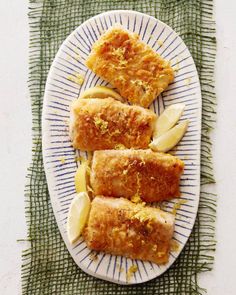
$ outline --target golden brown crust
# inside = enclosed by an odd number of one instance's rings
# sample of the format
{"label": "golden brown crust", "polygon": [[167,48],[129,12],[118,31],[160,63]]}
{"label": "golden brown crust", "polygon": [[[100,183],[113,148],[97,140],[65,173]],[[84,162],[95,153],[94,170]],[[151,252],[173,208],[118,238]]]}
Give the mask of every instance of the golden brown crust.
{"label": "golden brown crust", "polygon": [[166,200],[180,196],[179,187],[179,181],[185,164],[180,160],[172,155],[161,153],[157,153],[150,150],[106,150],[104,151],[95,151],[93,157],[90,181],[95,195],[102,195],[116,197],[132,198],[137,193],[144,202],[152,202]]}
{"label": "golden brown crust", "polygon": [[96,197],[92,202],[91,209],[87,226],[84,231],[83,234],[88,247],[93,250],[102,251],[117,255],[121,255],[135,259],[147,260],[159,264],[165,263],[168,261],[170,246],[170,242],[173,235],[174,225],[174,215],[168,213],[156,208],[148,207],[144,207],[141,205],[137,205],[123,198],[116,199],[103,197]]}
{"label": "golden brown crust", "polygon": [[71,136],[74,148],[89,151],[105,149],[112,149],[121,144],[128,148],[147,148],[152,135],[156,116],[152,111],[144,109],[138,106],[130,106],[122,103],[111,98],[105,99],[79,99],[73,103],[71,110]]}
{"label": "golden brown crust", "polygon": [[116,87],[122,96],[132,103],[140,105],[147,108],[151,103],[174,79],[174,72],[168,62],[164,60],[161,56],[154,52],[150,47],[139,40],[139,36],[135,33],[131,33],[121,28],[116,27],[110,29],[95,42],[92,48],[92,50],[86,62],[87,66],[98,75],[111,83],[115,87]]}

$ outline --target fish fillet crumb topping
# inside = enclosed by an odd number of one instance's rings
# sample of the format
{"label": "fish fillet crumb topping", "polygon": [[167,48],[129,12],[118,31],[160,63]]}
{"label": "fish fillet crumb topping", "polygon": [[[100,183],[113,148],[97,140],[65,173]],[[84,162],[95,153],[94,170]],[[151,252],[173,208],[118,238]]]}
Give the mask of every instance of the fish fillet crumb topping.
{"label": "fish fillet crumb topping", "polygon": [[87,66],[98,75],[112,84],[116,88],[117,88],[121,95],[131,103],[140,105],[147,108],[157,96],[166,89],[169,84],[174,80],[174,71],[171,67],[169,62],[165,60],[150,47],[144,43],[140,41],[139,37],[136,33],[132,33],[119,27],[113,27],[100,37],[94,44],[91,52],[86,62]]}

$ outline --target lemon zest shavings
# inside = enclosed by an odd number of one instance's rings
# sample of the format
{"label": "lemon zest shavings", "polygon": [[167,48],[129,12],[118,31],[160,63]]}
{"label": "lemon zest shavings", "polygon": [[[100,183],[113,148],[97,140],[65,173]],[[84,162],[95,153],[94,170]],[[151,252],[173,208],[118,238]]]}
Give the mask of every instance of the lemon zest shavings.
{"label": "lemon zest shavings", "polygon": [[95,117],[94,119],[94,123],[98,130],[99,128],[101,132],[101,134],[105,134],[108,130],[108,122],[98,117]]}
{"label": "lemon zest shavings", "polygon": [[171,213],[175,215],[176,215],[178,209],[180,209],[182,204],[184,204],[188,201],[184,200],[180,200],[178,203],[174,204],[173,208]]}
{"label": "lemon zest shavings", "polygon": [[160,47],[161,46],[163,45],[163,41],[159,39],[158,41],[157,39],[157,43]]}
{"label": "lemon zest shavings", "polygon": [[81,74],[77,73],[74,75],[70,75],[66,78],[69,80],[79,85],[82,85],[84,81],[84,76]]}
{"label": "lemon zest shavings", "polygon": [[89,256],[92,261],[97,261],[98,260],[98,256],[97,253],[91,253]]}
{"label": "lemon zest shavings", "polygon": [[118,48],[113,49],[112,55],[113,55],[119,58],[119,59],[123,59],[124,58],[125,48],[118,47]]}
{"label": "lemon zest shavings", "polygon": [[173,68],[176,73],[178,73],[178,72],[180,68],[179,62],[179,58],[176,58],[176,66]]}
{"label": "lemon zest shavings", "polygon": [[177,241],[173,240],[171,240],[170,245],[170,250],[174,252],[177,252],[179,250],[180,246],[180,245]]}
{"label": "lemon zest shavings", "polygon": [[131,265],[128,270],[126,274],[126,280],[129,281],[130,281],[130,280],[133,275],[138,269],[136,265]]}
{"label": "lemon zest shavings", "polygon": [[134,203],[142,203],[142,200],[139,194],[137,192],[136,194],[132,196],[130,200]]}
{"label": "lemon zest shavings", "polygon": [[116,144],[114,148],[116,150],[123,150],[127,148],[122,144]]}
{"label": "lemon zest shavings", "polygon": [[142,210],[139,211],[133,215],[131,219],[137,219],[141,222],[143,222],[149,220],[150,220],[150,216],[147,214],[148,213]]}
{"label": "lemon zest shavings", "polygon": [[189,79],[185,79],[185,83],[188,87],[189,86],[191,82],[191,78],[187,78]]}
{"label": "lemon zest shavings", "polygon": [[66,160],[65,157],[62,157],[59,159],[62,164],[64,164]]}
{"label": "lemon zest shavings", "polygon": [[112,55],[118,58],[119,63],[118,68],[122,68],[127,65],[128,61],[127,63],[127,59],[126,61],[124,56],[125,50],[125,48],[117,48],[113,50]]}

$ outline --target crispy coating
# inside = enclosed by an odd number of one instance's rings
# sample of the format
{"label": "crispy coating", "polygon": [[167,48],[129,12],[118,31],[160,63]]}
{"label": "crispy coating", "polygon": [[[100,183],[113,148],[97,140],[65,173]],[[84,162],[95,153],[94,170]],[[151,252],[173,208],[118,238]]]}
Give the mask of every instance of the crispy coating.
{"label": "crispy coating", "polygon": [[121,144],[128,148],[147,148],[152,135],[155,122],[157,117],[152,111],[144,109],[138,106],[129,106],[111,98],[104,99],[77,99],[72,105],[71,111],[70,134],[74,148],[89,151],[105,149],[112,149]]}
{"label": "crispy coating", "polygon": [[95,151],[92,162],[90,182],[95,195],[102,195],[114,197],[121,197],[130,198],[137,194],[144,202],[152,202],[166,200],[180,196],[179,185],[180,177],[183,171],[184,163],[174,156],[167,154],[154,152],[150,150],[107,150],[103,151]]}
{"label": "crispy coating", "polygon": [[139,40],[139,36],[135,34],[118,27],[115,27],[110,29],[95,42],[92,48],[92,50],[86,62],[87,67],[104,79],[110,82],[113,86],[117,88],[121,95],[131,103],[140,105],[147,108],[157,96],[166,89],[169,84],[174,80],[174,72],[169,63],[154,51],[147,45]]}
{"label": "crispy coating", "polygon": [[83,234],[88,247],[94,250],[107,252],[112,254],[125,256],[134,259],[148,260],[158,264],[167,263],[169,256],[170,242],[173,235],[174,225],[174,215],[168,213],[156,208],[149,207],[145,207],[139,204],[135,204],[126,199],[122,198],[117,199],[113,198],[99,197],[98,196],[93,200],[87,226],[84,231]]}

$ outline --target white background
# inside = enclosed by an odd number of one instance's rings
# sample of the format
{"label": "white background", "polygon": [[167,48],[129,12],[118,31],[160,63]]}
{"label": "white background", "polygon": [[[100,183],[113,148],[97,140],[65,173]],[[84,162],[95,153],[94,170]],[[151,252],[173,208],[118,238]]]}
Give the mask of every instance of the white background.
{"label": "white background", "polygon": [[[7,295],[21,294],[20,272],[21,258],[21,251],[24,247],[23,243],[16,240],[26,237],[26,227],[24,213],[24,189],[26,172],[31,156],[31,117],[30,100],[27,86],[28,64],[28,37],[27,0],[0,0],[0,7],[0,130],[0,162],[1,166],[0,173],[0,226],[0,295]],[[217,248],[213,272],[202,274],[200,278],[202,286],[208,288],[208,295],[236,295],[236,199],[235,191],[236,175],[236,0],[216,0],[215,5],[218,46],[216,68],[216,87],[218,103],[218,119],[215,130],[212,135],[214,145],[213,149],[215,173],[217,182],[218,202],[217,225]]]}

